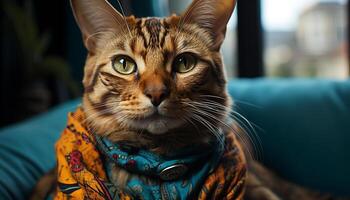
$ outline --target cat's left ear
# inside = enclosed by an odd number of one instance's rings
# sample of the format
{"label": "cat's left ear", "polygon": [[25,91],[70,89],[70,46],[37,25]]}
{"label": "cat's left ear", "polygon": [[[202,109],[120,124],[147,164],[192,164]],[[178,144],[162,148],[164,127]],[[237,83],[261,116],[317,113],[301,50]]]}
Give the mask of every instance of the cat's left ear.
{"label": "cat's left ear", "polygon": [[234,10],[236,4],[236,0],[193,0],[192,4],[189,7],[186,11],[181,17],[181,21],[184,23],[192,23],[196,24],[202,28],[207,29],[213,38],[213,50],[219,50],[225,38],[226,30],[228,22]]}
{"label": "cat's left ear", "polygon": [[96,47],[100,39],[99,38],[105,34],[116,34],[126,29],[127,23],[122,15],[106,0],[70,0],[72,9],[76,20],[81,30],[83,37],[84,43],[87,49],[91,52],[95,52],[97,48]]}

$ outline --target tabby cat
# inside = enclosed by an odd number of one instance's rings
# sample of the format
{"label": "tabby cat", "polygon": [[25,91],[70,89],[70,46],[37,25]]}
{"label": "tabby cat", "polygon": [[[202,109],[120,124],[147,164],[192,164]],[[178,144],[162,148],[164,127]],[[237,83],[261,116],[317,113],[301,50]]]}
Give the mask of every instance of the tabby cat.
{"label": "tabby cat", "polygon": [[[192,186],[187,191],[190,195],[184,197],[180,194],[173,199],[242,199],[245,191],[247,199],[277,199],[286,194],[292,199],[318,199],[317,194],[311,193],[295,186],[298,190],[291,195],[267,183],[274,179],[278,184],[283,182],[254,162],[248,169],[253,173],[246,174],[247,162],[241,144],[242,140],[235,138],[239,135],[230,117],[232,102],[227,92],[225,74],[220,48],[225,37],[227,24],[235,6],[235,0],[194,0],[187,10],[180,16],[175,15],[165,18],[145,18],[125,17],[118,12],[105,0],[70,0],[75,17],[82,32],[84,44],[88,51],[83,82],[85,90],[82,102],[80,121],[84,131],[88,131],[98,138],[106,139],[114,144],[132,149],[143,150],[162,157],[169,157],[188,147],[200,148],[196,151],[206,152],[214,142],[225,148],[223,154],[218,154],[219,162],[215,167],[219,168],[225,159],[219,156],[230,155],[229,162],[224,164],[222,173],[216,169],[206,172],[200,181],[203,186]],[[149,186],[162,184],[158,179],[145,174],[141,175],[113,163],[107,170],[108,179],[116,189],[120,199],[129,199],[121,195],[134,179]],[[79,153],[73,169],[77,172],[87,168],[91,170],[92,166],[78,165],[82,158]],[[45,181],[53,182],[52,178],[45,177],[38,185],[36,191],[45,191],[44,187],[49,185]],[[61,195],[71,195],[83,185],[64,189],[66,193]],[[176,190],[165,195],[164,190],[160,190],[162,199],[171,199]],[[63,133],[81,134],[78,129],[69,125],[68,130]],[[63,167],[58,164],[58,176],[61,177]],[[68,154],[65,161],[71,164],[72,155]],[[265,173],[264,179],[255,174],[259,172]],[[134,198],[153,199],[141,195]],[[97,150],[104,144],[96,142]],[[33,199],[40,198],[40,194],[34,194]],[[223,180],[216,180],[218,176],[223,176]],[[107,162],[107,158],[101,158],[103,163]],[[137,189],[142,194],[143,187]],[[204,181],[213,178],[214,182]],[[209,177],[212,172],[216,177]],[[181,187],[187,187],[183,182]],[[105,195],[103,199],[109,199]]]}

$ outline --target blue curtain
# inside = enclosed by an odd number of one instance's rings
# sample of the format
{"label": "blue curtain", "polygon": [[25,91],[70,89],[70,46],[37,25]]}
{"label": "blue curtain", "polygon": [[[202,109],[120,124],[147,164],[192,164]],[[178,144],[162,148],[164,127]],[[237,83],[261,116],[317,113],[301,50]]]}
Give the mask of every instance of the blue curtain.
{"label": "blue curtain", "polygon": [[132,12],[135,16],[140,17],[150,17],[148,16],[162,17],[166,16],[170,13],[169,12],[168,0],[140,0],[138,1],[132,1],[131,4]]}

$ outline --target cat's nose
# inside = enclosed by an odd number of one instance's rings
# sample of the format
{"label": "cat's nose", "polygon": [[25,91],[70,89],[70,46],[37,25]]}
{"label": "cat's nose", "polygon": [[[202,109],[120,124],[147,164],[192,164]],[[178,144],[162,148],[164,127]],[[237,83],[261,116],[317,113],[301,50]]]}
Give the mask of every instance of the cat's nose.
{"label": "cat's nose", "polygon": [[161,86],[156,86],[153,85],[146,87],[144,91],[145,96],[147,96],[151,101],[151,102],[154,106],[158,106],[168,97],[170,93],[168,88],[167,87],[163,85]]}

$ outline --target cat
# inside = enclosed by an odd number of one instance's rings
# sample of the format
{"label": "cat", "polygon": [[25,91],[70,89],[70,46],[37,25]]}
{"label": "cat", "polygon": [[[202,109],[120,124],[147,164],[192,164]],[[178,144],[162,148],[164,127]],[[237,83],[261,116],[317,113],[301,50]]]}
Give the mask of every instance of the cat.
{"label": "cat", "polygon": [[[204,152],[214,140],[225,146],[222,137],[230,134],[233,145],[235,164],[227,167],[236,170],[230,175],[239,174],[230,189],[231,195],[219,194],[220,198],[209,192],[207,199],[242,199],[245,192],[247,199],[289,199],[282,196],[287,195],[292,199],[322,199],[317,194],[290,184],[279,179],[246,156],[239,127],[234,126],[229,114],[233,103],[227,91],[224,66],[220,49],[224,39],[227,25],[237,2],[233,0],[194,0],[187,10],[180,16],[175,15],[164,18],[145,18],[125,17],[117,11],[105,0],[71,0],[74,16],[82,32],[84,45],[88,51],[83,80],[84,90],[81,109],[84,116],[82,123],[87,130],[108,141],[135,149],[143,149],[160,156],[168,156],[188,147],[201,147]],[[116,188],[123,190],[135,178],[151,184],[158,184],[153,179],[143,175],[136,174],[115,164],[109,169],[108,178]],[[57,168],[39,183],[31,199],[41,199],[47,194],[57,173]],[[294,196],[275,186],[284,182],[287,188],[291,187],[299,189],[294,193],[306,196]],[[216,191],[223,190],[218,184]],[[231,141],[226,138],[226,143]]]}
{"label": "cat", "polygon": [[[225,122],[231,105],[231,101],[226,91],[226,83],[221,56],[219,51],[225,35],[227,24],[235,5],[234,1],[218,1],[208,0],[194,1],[182,17],[172,16],[164,19],[154,18],[147,18],[137,19],[131,16],[125,18],[104,1],[100,0],[92,1],[73,0],[72,5],[74,13],[83,35],[85,45],[89,52],[88,58],[85,66],[83,108],[87,117],[86,122],[93,131],[106,137],[115,143],[123,142],[134,147],[147,149],[157,154],[168,154],[175,150],[189,145],[204,144],[216,137],[207,128],[218,129],[214,127],[224,126],[219,121]],[[116,185],[124,185],[130,174],[126,171],[116,167],[111,178]]]}

